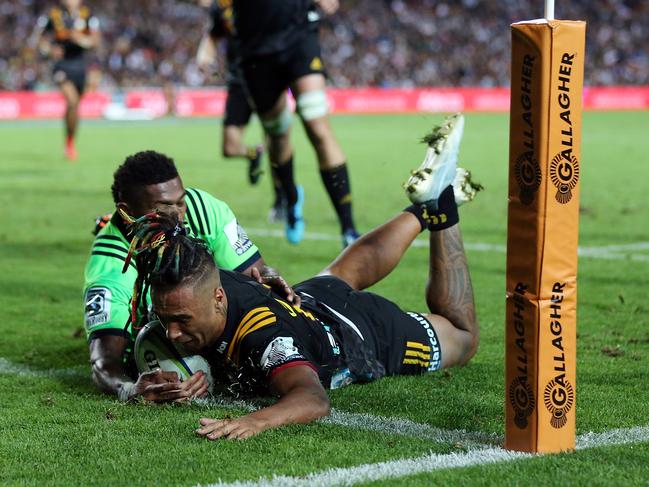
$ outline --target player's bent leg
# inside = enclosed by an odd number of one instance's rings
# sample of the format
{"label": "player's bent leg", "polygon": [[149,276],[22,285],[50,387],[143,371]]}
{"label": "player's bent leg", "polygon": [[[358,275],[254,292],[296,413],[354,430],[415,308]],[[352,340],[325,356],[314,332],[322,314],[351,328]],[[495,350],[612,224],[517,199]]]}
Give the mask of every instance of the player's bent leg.
{"label": "player's bent leg", "polygon": [[247,150],[243,142],[244,126],[232,125],[223,125],[223,133],[222,154],[224,158],[243,157],[247,157]]}
{"label": "player's bent leg", "polygon": [[269,159],[274,166],[278,166],[283,164],[291,158],[292,154],[292,148],[290,142],[290,131],[292,119],[284,92],[279,98],[275,104],[270,110],[259,115],[260,120],[268,139],[268,145]]}
{"label": "player's bent leg", "polygon": [[386,276],[394,269],[405,252],[421,231],[420,223],[412,213],[403,212],[384,224],[365,234],[346,248],[329,266],[318,275],[332,275],[341,279],[347,283],[355,290],[362,290],[378,282]]}
{"label": "player's bent leg", "polygon": [[296,186],[293,171],[293,156],[289,138],[291,117],[286,98],[286,94],[282,93],[275,105],[270,111],[259,115],[265,131],[269,138],[269,155],[273,172],[280,184],[285,197],[286,205],[286,213],[285,234],[289,243],[297,244],[303,239],[305,227],[302,211],[304,199],[304,193],[301,187]]}
{"label": "player's bent leg", "polygon": [[435,328],[446,344],[443,349],[451,350],[445,366],[466,363],[476,352],[479,341],[479,329],[475,309],[472,285],[460,231],[458,224],[443,230],[430,232],[430,263],[429,278],[426,289],[426,300],[432,314],[430,319],[440,324]]}

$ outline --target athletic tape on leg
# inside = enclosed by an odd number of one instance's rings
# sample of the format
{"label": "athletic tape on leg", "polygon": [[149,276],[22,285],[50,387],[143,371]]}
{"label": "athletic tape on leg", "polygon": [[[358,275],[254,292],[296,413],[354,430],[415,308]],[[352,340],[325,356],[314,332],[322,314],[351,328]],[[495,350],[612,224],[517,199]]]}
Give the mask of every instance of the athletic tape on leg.
{"label": "athletic tape on leg", "polygon": [[326,95],[323,90],[317,90],[303,93],[298,96],[296,102],[297,106],[297,110],[303,120],[311,120],[323,117],[328,113],[328,104]]}
{"label": "athletic tape on leg", "polygon": [[270,135],[275,135],[277,136],[285,134],[289,129],[292,123],[292,114],[289,109],[287,104],[281,113],[275,117],[270,119],[261,120],[262,125],[267,133]]}

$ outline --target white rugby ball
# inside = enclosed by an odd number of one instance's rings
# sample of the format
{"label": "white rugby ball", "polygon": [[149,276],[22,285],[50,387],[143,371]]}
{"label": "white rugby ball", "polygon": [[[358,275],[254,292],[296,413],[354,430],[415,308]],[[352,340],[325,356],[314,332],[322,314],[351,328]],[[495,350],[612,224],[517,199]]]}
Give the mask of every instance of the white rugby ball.
{"label": "white rugby ball", "polygon": [[139,333],[135,343],[135,359],[139,374],[159,369],[170,372],[176,372],[181,381],[187,380],[190,376],[199,371],[204,372],[210,385],[209,389],[212,393],[213,381],[210,367],[206,359],[199,355],[193,355],[184,350],[180,345],[174,343],[167,338],[165,330],[159,320],[148,323]]}

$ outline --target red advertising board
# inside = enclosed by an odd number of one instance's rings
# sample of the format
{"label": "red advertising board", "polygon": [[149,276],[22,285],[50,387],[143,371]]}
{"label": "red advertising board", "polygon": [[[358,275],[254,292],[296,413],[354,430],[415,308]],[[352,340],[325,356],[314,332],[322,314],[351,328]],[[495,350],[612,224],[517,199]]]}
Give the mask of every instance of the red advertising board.
{"label": "red advertising board", "polygon": [[[346,89],[328,89],[327,94],[332,113],[387,113],[476,111],[481,112],[507,112],[510,106],[510,93],[508,88],[422,88],[404,89],[350,88]],[[62,116],[65,107],[64,100],[57,91],[44,92],[0,92],[0,120],[57,118]],[[592,87],[584,89],[584,108],[588,110],[649,110],[649,86],[633,87]],[[178,117],[222,116],[225,106],[226,93],[223,89],[214,88],[210,89],[181,89],[176,93],[175,112]],[[167,113],[167,103],[161,89],[144,89],[127,92],[124,96],[126,107],[146,112],[153,117],[162,116]],[[81,115],[85,118],[99,118],[104,116],[112,98],[106,91],[85,94],[81,103]]]}

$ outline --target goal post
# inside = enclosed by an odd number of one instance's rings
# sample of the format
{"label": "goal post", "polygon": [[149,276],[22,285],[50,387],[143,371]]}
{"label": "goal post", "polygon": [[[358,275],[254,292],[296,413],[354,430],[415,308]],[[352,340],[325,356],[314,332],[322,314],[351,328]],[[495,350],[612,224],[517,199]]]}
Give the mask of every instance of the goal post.
{"label": "goal post", "polygon": [[554,2],[546,2],[546,18],[512,24],[511,94],[506,287],[506,341],[505,448],[531,452],[557,452],[575,449],[577,267],[582,99],[586,23],[581,21],[554,20]]}

